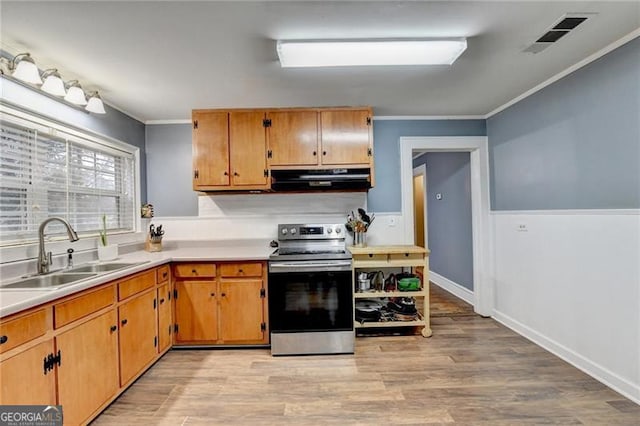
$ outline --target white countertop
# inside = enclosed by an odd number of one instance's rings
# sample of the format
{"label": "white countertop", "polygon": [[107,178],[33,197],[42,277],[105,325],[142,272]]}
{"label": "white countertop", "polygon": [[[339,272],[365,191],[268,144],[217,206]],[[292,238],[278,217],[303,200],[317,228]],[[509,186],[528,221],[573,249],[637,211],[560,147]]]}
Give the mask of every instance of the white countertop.
{"label": "white countertop", "polygon": [[109,262],[119,262],[132,263],[145,262],[138,265],[108,273],[102,273],[95,277],[79,281],[55,290],[7,289],[0,289],[0,317],[2,317],[88,289],[125,276],[170,262],[193,261],[221,261],[244,260],[267,260],[269,256],[274,250],[269,244],[269,240],[242,240],[232,241],[228,240],[217,242],[168,243],[161,252],[151,253],[142,250],[121,255],[115,260]]}

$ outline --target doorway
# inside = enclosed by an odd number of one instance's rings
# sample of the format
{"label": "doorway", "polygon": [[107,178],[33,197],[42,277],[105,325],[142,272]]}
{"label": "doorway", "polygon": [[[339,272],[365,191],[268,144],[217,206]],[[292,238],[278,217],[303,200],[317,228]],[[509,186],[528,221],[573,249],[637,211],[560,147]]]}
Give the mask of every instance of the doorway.
{"label": "doorway", "polygon": [[470,152],[472,215],[473,277],[474,286],[473,303],[475,312],[484,316],[491,316],[494,304],[491,276],[491,251],[492,243],[490,231],[489,212],[489,188],[488,157],[487,136],[475,137],[400,137],[400,158],[403,228],[404,233],[403,240],[409,244],[415,244],[416,240],[415,235],[413,196],[413,157],[414,151],[436,152]]}
{"label": "doorway", "polygon": [[427,225],[427,218],[426,213],[427,209],[426,204],[427,200],[426,195],[426,178],[427,178],[425,164],[415,168],[413,172],[413,195],[414,217],[414,225],[415,245],[422,247],[426,247],[427,235],[428,230]]}

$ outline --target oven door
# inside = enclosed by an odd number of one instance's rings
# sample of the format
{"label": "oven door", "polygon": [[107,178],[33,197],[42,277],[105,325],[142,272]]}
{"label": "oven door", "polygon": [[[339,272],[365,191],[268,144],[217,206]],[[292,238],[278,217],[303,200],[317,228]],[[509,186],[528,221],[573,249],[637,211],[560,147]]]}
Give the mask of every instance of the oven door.
{"label": "oven door", "polygon": [[271,333],[321,332],[334,331],[353,331],[353,302],[351,260],[331,261],[269,262],[269,322]]}

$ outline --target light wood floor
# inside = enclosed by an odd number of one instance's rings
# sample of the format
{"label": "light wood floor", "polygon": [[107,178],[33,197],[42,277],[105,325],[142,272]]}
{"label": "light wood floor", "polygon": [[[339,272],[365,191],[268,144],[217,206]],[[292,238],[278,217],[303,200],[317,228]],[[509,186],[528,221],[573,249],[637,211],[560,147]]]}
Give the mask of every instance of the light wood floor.
{"label": "light wood floor", "polygon": [[214,425],[325,425],[426,424],[451,423],[473,425],[564,424],[640,425],[640,407],[578,370],[491,319],[468,315],[433,318],[432,323],[434,335],[428,339],[416,336],[363,337],[356,340],[356,355],[272,357],[268,350],[173,350],[166,355],[94,421],[94,425]]}

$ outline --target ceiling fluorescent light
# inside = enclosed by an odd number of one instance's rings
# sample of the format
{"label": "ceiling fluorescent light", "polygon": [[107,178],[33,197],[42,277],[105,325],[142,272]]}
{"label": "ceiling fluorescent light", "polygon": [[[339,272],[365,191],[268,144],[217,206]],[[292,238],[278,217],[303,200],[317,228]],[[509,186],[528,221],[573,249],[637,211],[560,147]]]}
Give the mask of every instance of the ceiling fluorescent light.
{"label": "ceiling fluorescent light", "polygon": [[85,94],[82,88],[77,80],[73,80],[67,83],[68,89],[67,94],[64,99],[68,102],[72,103],[76,105],[87,105]]}
{"label": "ceiling fluorescent light", "polygon": [[60,75],[56,69],[48,69],[43,72],[42,77],[44,81],[40,89],[52,95],[63,97],[67,94],[64,85],[64,83]]}
{"label": "ceiling fluorescent light", "polygon": [[42,84],[42,81],[40,77],[39,71],[29,53],[21,53],[14,57],[11,64],[12,74],[13,77],[22,81],[33,84]]}
{"label": "ceiling fluorescent light", "polygon": [[97,91],[90,93],[89,97],[88,102],[85,108],[87,111],[92,112],[98,114],[106,114],[102,100]]}
{"label": "ceiling fluorescent light", "polygon": [[416,39],[324,40],[277,40],[277,52],[282,67],[328,67],[351,66],[382,66],[405,65],[451,65],[463,52],[467,46],[466,38],[454,38],[450,39]]}

